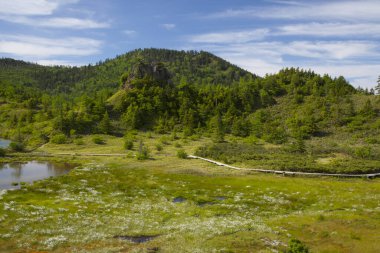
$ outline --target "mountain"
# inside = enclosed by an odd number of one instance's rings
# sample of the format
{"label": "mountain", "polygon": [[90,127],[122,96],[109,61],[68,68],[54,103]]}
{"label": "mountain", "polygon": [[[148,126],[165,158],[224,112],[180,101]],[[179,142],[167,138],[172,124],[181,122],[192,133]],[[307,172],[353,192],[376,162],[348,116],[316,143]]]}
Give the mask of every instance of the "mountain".
{"label": "mountain", "polygon": [[0,59],[0,82],[10,84],[36,88],[45,91],[43,92],[57,93],[61,92],[79,94],[94,92],[105,88],[116,89],[120,83],[120,78],[123,73],[130,71],[135,64],[140,61],[150,62],[148,63],[162,62],[172,75],[172,79],[174,83],[178,83],[182,78],[186,78],[187,81],[196,85],[213,84],[230,85],[236,82],[239,82],[240,78],[256,78],[256,76],[208,52],[184,51],[179,51],[163,49],[138,49],[108,60],[99,62],[94,65],[88,65],[80,67],[56,66],[42,66],[37,64],[6,58]]}

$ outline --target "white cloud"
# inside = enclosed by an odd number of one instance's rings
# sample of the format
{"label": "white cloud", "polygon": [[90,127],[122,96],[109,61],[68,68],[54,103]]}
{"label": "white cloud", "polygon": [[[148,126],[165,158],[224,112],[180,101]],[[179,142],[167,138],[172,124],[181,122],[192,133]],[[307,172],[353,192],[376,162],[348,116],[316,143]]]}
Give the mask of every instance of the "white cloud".
{"label": "white cloud", "polygon": [[379,53],[375,51],[378,47],[377,43],[365,41],[318,41],[314,42],[306,41],[296,41],[289,43],[282,43],[282,47],[278,51],[283,54],[294,56],[299,56],[307,58],[318,58],[322,60],[338,60],[363,57],[370,57],[379,56]]}
{"label": "white cloud", "polygon": [[0,44],[0,53],[21,57],[34,57],[38,59],[47,58],[58,56],[84,56],[93,55],[99,53],[102,42],[98,40],[86,38],[74,37],[67,37],[59,39],[55,39],[31,36],[15,35],[3,35]]}
{"label": "white cloud", "polygon": [[175,28],[176,26],[176,25],[171,23],[168,23],[160,25],[167,30],[171,30]]}
{"label": "white cloud", "polygon": [[274,35],[302,35],[326,37],[331,36],[335,37],[350,36],[361,36],[380,37],[380,23],[320,23],[312,22],[314,23],[298,24],[287,25],[280,27],[278,27],[274,33]]}
{"label": "white cloud", "polygon": [[63,17],[65,18],[52,18],[45,20],[41,20],[41,22],[37,22],[39,26],[50,27],[61,28],[68,27],[66,28],[81,29],[104,28],[111,26],[107,23],[103,23],[88,19],[67,18]]}
{"label": "white cloud", "polygon": [[15,15],[50,15],[61,5],[78,2],[76,0],[34,0],[30,1],[20,0],[0,0],[0,14]]}
{"label": "white cloud", "polygon": [[364,0],[362,1],[328,1],[324,2],[316,1],[311,1],[308,3],[299,2],[300,4],[285,5],[256,8],[232,9],[206,16],[212,18],[243,18],[241,17],[249,18],[253,17],[258,18],[283,19],[299,20],[300,19],[309,20],[313,19],[324,20],[345,20],[349,21],[354,20],[365,20],[380,21],[380,1],[374,0]]}
{"label": "white cloud", "polygon": [[99,22],[89,19],[82,19],[66,17],[41,18],[33,18],[22,16],[10,16],[0,15],[0,20],[4,20],[9,22],[21,24],[30,26],[39,27],[60,28],[83,29],[88,29],[107,28],[111,24],[103,22]]}
{"label": "white cloud", "polygon": [[190,36],[189,38],[191,42],[200,43],[240,43],[258,40],[261,40],[266,37],[269,33],[269,29],[256,29],[252,30],[240,31],[227,32],[213,33],[209,33],[198,35]]}
{"label": "white cloud", "polygon": [[380,56],[379,50],[379,46],[377,43],[369,41],[295,41],[289,42],[273,41],[269,42],[265,41],[263,42],[231,43],[227,42],[222,44],[216,43],[206,43],[202,46],[220,52],[225,52],[242,55],[249,51],[259,57],[269,57],[269,56],[278,58],[286,56],[293,56],[327,61],[336,60],[345,60],[356,59],[361,57],[370,58],[375,58]]}
{"label": "white cloud", "polygon": [[110,24],[106,22],[100,22],[90,19],[85,18],[63,17],[57,17],[53,15],[61,6],[78,2],[78,0],[35,0],[31,1],[15,0],[7,1],[9,0],[0,0],[0,20],[8,22],[37,27],[60,28],[83,29],[89,29],[106,28],[110,26]]}

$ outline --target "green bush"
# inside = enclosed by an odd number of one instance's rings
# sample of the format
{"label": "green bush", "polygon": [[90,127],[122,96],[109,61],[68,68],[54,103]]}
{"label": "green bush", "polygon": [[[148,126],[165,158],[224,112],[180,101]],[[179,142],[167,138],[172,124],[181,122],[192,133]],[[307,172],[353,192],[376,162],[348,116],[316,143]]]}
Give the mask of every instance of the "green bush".
{"label": "green bush", "polygon": [[102,137],[98,136],[94,136],[92,140],[95,144],[102,145],[106,143],[104,139]]}
{"label": "green bush", "polygon": [[283,252],[288,253],[309,253],[309,250],[306,245],[303,244],[300,240],[296,239],[291,239],[289,245],[289,249]]}
{"label": "green bush", "polygon": [[155,146],[157,151],[162,151],[163,150],[163,146],[160,144],[158,142]]}
{"label": "green bush", "polygon": [[179,143],[177,142],[173,145],[177,148],[179,148],[183,146]]}
{"label": "green bush", "polygon": [[133,148],[133,140],[129,139],[126,139],[124,143],[124,148],[127,150],[132,150]]}
{"label": "green bush", "polygon": [[79,145],[84,145],[84,143],[83,139],[79,138],[77,139],[75,139],[74,144]]}
{"label": "green bush", "polygon": [[0,157],[4,157],[6,154],[6,150],[2,148],[0,148]]}
{"label": "green bush", "polygon": [[10,149],[13,151],[20,152],[24,151],[25,147],[23,143],[19,142],[11,142],[9,145]]}
{"label": "green bush", "polygon": [[292,153],[305,153],[306,151],[305,143],[303,139],[301,138],[297,138],[296,140],[289,145],[288,151]]}
{"label": "green bush", "polygon": [[186,150],[181,149],[177,151],[177,157],[183,159],[187,159],[188,155],[185,151]]}
{"label": "green bush", "polygon": [[372,150],[371,147],[367,146],[362,146],[364,147],[359,147],[355,149],[354,150],[354,155],[359,158],[371,158],[372,154]]}
{"label": "green bush", "polygon": [[146,160],[150,158],[150,152],[148,148],[144,145],[142,141],[140,141],[139,145],[139,149],[136,157],[137,157],[138,160]]}
{"label": "green bush", "polygon": [[58,134],[54,135],[52,138],[51,136],[50,142],[56,144],[65,144],[67,142],[67,138],[65,134]]}

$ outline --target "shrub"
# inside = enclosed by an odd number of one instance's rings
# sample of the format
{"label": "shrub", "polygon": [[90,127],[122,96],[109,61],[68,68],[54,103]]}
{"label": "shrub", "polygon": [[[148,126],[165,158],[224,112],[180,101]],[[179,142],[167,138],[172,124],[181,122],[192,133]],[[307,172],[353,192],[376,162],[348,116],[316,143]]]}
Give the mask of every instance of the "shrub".
{"label": "shrub", "polygon": [[305,153],[306,151],[305,143],[303,139],[301,138],[297,138],[296,140],[289,145],[288,151],[292,153]]}
{"label": "shrub", "polygon": [[11,142],[9,145],[10,149],[13,151],[20,152],[24,151],[25,147],[23,143],[19,142]]}
{"label": "shrub", "polygon": [[172,134],[171,132],[171,137],[170,137],[172,141],[179,139],[178,138],[177,134],[175,130],[173,130]]}
{"label": "shrub", "polygon": [[288,253],[309,253],[309,250],[306,245],[303,244],[300,240],[296,239],[291,239],[289,245],[289,249],[283,252]]}
{"label": "shrub", "polygon": [[54,135],[52,138],[51,136],[50,142],[56,144],[63,144],[67,142],[67,138],[65,134],[58,134]]}
{"label": "shrub", "polygon": [[183,146],[181,144],[177,142],[178,143],[176,143],[173,145],[177,148],[179,148]]}
{"label": "shrub", "polygon": [[356,157],[365,159],[366,158],[371,158],[372,154],[372,150],[371,147],[367,146],[362,146],[364,147],[359,147],[354,150],[354,154]]}
{"label": "shrub", "polygon": [[177,151],[177,157],[183,159],[187,159],[188,155],[185,151],[186,150],[181,149]]}
{"label": "shrub", "polygon": [[158,144],[155,145],[157,151],[162,151],[163,150],[163,146],[162,145],[158,143]]}
{"label": "shrub", "polygon": [[150,152],[148,148],[144,145],[142,141],[140,141],[139,145],[139,149],[136,157],[137,157],[138,160],[146,160],[150,158],[150,154],[149,154]]}
{"label": "shrub", "polygon": [[84,141],[80,138],[76,139],[75,139],[74,143],[77,145],[84,145]]}
{"label": "shrub", "polygon": [[2,148],[0,148],[0,157],[4,157],[6,154],[6,150]]}
{"label": "shrub", "polygon": [[105,144],[105,140],[101,137],[99,136],[94,136],[92,140],[95,144],[101,145]]}
{"label": "shrub", "polygon": [[128,150],[132,150],[133,148],[133,141],[130,139],[126,139],[124,143],[124,148]]}

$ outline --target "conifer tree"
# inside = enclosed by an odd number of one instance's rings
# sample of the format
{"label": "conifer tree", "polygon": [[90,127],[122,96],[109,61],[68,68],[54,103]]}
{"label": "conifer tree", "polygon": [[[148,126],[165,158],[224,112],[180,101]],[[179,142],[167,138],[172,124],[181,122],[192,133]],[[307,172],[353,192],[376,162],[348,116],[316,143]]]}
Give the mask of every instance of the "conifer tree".
{"label": "conifer tree", "polygon": [[99,125],[99,129],[101,133],[108,134],[110,133],[112,129],[111,130],[111,125],[109,116],[107,110],[104,115],[102,120],[100,121]]}

